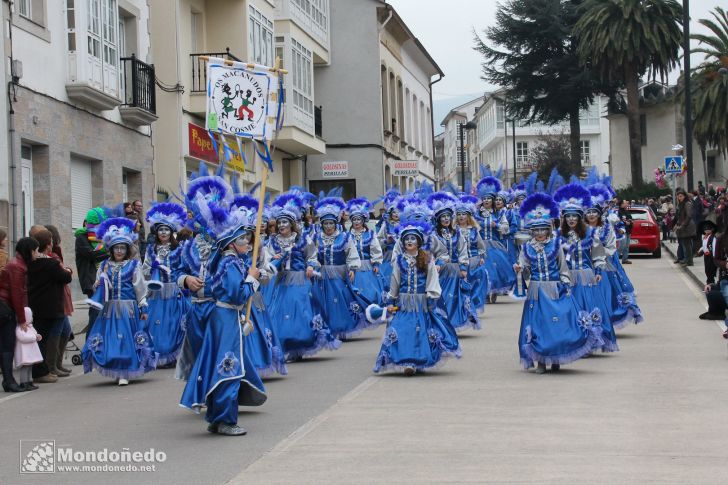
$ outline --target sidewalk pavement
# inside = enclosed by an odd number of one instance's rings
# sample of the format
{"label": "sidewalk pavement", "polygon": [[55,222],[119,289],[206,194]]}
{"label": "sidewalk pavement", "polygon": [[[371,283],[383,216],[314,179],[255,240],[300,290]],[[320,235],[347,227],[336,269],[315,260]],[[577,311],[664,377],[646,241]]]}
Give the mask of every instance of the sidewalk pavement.
{"label": "sidewalk pavement", "polygon": [[[689,267],[678,265],[672,265],[680,269],[681,269],[697,284],[701,291],[704,289],[706,279],[704,265],[704,261],[702,256],[696,256],[694,259],[694,265]],[[677,256],[678,245],[677,242],[663,241],[662,242],[662,246],[666,249],[670,256],[671,262],[676,260]]]}

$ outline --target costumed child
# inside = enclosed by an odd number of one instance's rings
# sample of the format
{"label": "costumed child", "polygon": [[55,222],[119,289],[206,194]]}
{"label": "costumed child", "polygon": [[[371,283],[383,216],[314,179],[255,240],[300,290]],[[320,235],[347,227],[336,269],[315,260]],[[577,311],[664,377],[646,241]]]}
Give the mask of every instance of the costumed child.
{"label": "costumed child", "polygon": [[[275,269],[270,263],[267,253],[261,243],[257,267],[260,271],[259,281],[261,284],[258,290],[252,295],[251,310],[251,322],[255,330],[245,337],[245,350],[256,370],[261,377],[268,376],[276,373],[280,375],[287,375],[287,369],[283,352],[275,327],[272,323],[266,305],[263,292],[263,281],[272,286],[270,282],[275,275]],[[258,200],[248,194],[236,195],[230,211],[244,211],[248,223],[256,223],[258,212]],[[260,237],[260,231],[254,231],[254,226],[245,226],[246,232],[245,237],[250,236],[248,244],[252,249],[256,237]],[[246,269],[251,267],[252,259],[252,250],[239,256]]]}
{"label": "costumed child", "polygon": [[493,176],[486,176],[479,181],[476,186],[477,192],[481,200],[479,211],[476,216],[481,227],[481,236],[486,245],[487,255],[485,259],[491,286],[489,292],[490,302],[495,302],[498,295],[508,294],[516,282],[516,278],[505,246],[500,242],[501,234],[508,234],[510,226],[503,213],[497,213],[494,206],[496,194],[502,190],[501,182]]}
{"label": "costumed child", "polygon": [[554,371],[558,371],[560,366],[574,361],[588,354],[603,344],[599,322],[594,322],[589,312],[580,311],[571,295],[571,283],[570,274],[561,245],[553,233],[552,220],[559,218],[559,208],[549,194],[537,193],[528,197],[520,207],[520,215],[533,237],[523,247],[514,270],[522,273],[529,279],[527,297],[524,305],[519,335],[518,346],[521,363],[525,370],[537,365],[537,374],[544,374],[548,365]]}
{"label": "costumed child", "polygon": [[245,303],[257,291],[260,272],[257,268],[246,268],[240,256],[252,250],[250,244],[256,221],[242,211],[228,212],[228,206],[210,203],[201,208],[207,231],[216,241],[215,250],[220,253],[211,272],[210,286],[215,304],[207,324],[202,345],[183,392],[180,405],[199,413],[202,408],[207,407],[205,419],[209,424],[206,431],[215,434],[238,436],[246,434],[246,430],[238,425],[238,406],[261,406],[267,399],[265,388],[253,365],[244,349],[244,335],[252,331],[253,326],[245,321]]}
{"label": "costumed child", "polygon": [[706,285],[714,284],[717,272],[717,267],[713,259],[713,255],[715,252],[715,235],[717,228],[716,224],[709,220],[704,220],[699,224],[698,233],[701,234],[701,246],[698,252],[698,255],[702,255],[704,259],[704,269],[706,277]]}
{"label": "costumed child", "polygon": [[20,388],[24,391],[38,390],[38,386],[34,385],[32,381],[32,371],[33,365],[44,361],[39,347],[38,342],[42,340],[42,335],[38,334],[32,324],[33,320],[32,310],[28,307],[24,307],[26,324],[17,325],[15,332],[16,340],[13,359],[14,361],[14,366],[18,371],[18,380]]}
{"label": "costumed child", "polygon": [[142,268],[147,283],[148,331],[156,351],[159,355],[157,366],[162,367],[174,366],[181,350],[185,335],[186,320],[190,307],[189,301],[184,296],[175,279],[180,266],[181,252],[175,233],[181,230],[187,219],[187,212],[184,207],[173,203],[159,203],[152,206],[147,213],[146,219],[154,236],[154,243],[147,245],[147,252]]}
{"label": "costumed child", "polygon": [[433,213],[433,219],[436,226],[435,235],[446,250],[444,254],[436,260],[441,290],[440,303],[448,316],[449,322],[458,332],[468,328],[481,329],[475,308],[472,304],[471,297],[472,289],[467,279],[469,263],[468,250],[468,240],[455,227],[453,218],[458,201],[457,197],[449,193],[439,192],[428,196],[428,204]]}
{"label": "costumed child", "polygon": [[386,209],[384,216],[380,221],[380,226],[377,235],[383,252],[382,263],[380,267],[380,272],[385,292],[388,291],[392,268],[392,257],[396,239],[395,230],[399,223],[400,219],[400,214],[397,206],[401,198],[401,194],[398,189],[393,188],[386,193],[382,201]]}
{"label": "costumed child", "polygon": [[[453,356],[460,358],[461,350],[455,331],[447,321],[444,312],[437,305],[441,291],[434,260],[426,249],[425,244],[432,230],[431,224],[423,221],[401,222],[397,229],[398,237],[404,249],[394,260],[386,311],[388,315],[396,312],[387,327],[373,371],[377,373],[386,370],[402,370],[406,376],[412,376],[417,372],[432,368],[441,363],[443,359]],[[374,305],[367,308],[370,319],[376,320],[372,311],[383,309]]]}
{"label": "costumed child", "polygon": [[606,254],[594,228],[588,227],[583,220],[585,210],[591,206],[591,197],[589,191],[581,185],[573,183],[560,187],[554,194],[553,199],[559,206],[562,218],[559,237],[571,275],[573,297],[580,309],[589,313],[595,323],[599,323],[603,330],[603,341],[602,352],[612,352],[619,350],[615,331],[610,319],[610,307],[599,287],[606,262]]}
{"label": "costumed child", "polygon": [[384,286],[380,271],[380,267],[383,261],[383,252],[378,238],[374,232],[368,228],[369,215],[372,208],[372,203],[365,198],[354,198],[347,203],[346,211],[349,215],[351,223],[350,233],[352,237],[361,261],[359,269],[355,272],[353,288],[355,296],[362,309],[371,304],[381,305],[384,297]]}
{"label": "costumed child", "polygon": [[320,224],[320,230],[316,231],[315,241],[317,250],[313,257],[309,259],[309,266],[321,274],[314,278],[312,291],[315,307],[330,329],[333,336],[341,340],[357,335],[367,326],[364,311],[355,297],[351,287],[356,272],[360,267],[361,263],[352,233],[339,230],[343,212],[346,207],[345,202],[339,197],[326,196],[320,199],[315,206],[315,212]]}
{"label": "costumed child", "polygon": [[98,228],[97,233],[110,253],[110,258],[102,262],[97,273],[95,294],[85,302],[101,311],[88,333],[87,339],[81,354],[85,373],[89,373],[95,370],[104,376],[116,379],[120,386],[127,385],[132,380],[156,369],[158,354],[154,351],[152,342],[147,329],[147,320],[146,285],[139,260],[132,258],[132,248],[137,237],[135,231],[136,221],[118,217],[105,220]]}
{"label": "costumed child", "polygon": [[474,217],[476,210],[477,198],[470,195],[460,195],[456,210],[457,225],[461,237],[466,243],[468,254],[468,273],[467,278],[471,288],[471,303],[477,312],[482,312],[487,304],[490,285],[489,275],[486,265],[487,250],[484,242],[480,234],[480,227]]}
{"label": "costumed child", "polygon": [[278,196],[272,205],[271,215],[277,222],[278,233],[270,238],[266,247],[271,261],[277,271],[277,275],[271,303],[268,307],[271,321],[275,322],[281,344],[287,360],[299,360],[304,357],[314,355],[323,349],[334,350],[340,347],[341,342],[333,336],[327,324],[319,313],[315,310],[311,296],[312,288],[311,278],[315,269],[307,264],[309,260],[316,257],[316,247],[313,241],[313,235],[302,235],[299,228],[304,202],[300,195],[294,192],[288,192]]}
{"label": "costumed child", "polygon": [[591,199],[592,206],[586,210],[585,217],[588,225],[592,227],[606,254],[606,263],[601,274],[602,278],[598,285],[608,305],[610,313],[609,318],[614,328],[621,328],[632,322],[636,324],[643,320],[641,310],[637,304],[635,296],[624,283],[614,263],[617,252],[617,247],[615,231],[610,223],[606,222],[603,213],[611,197],[610,191],[605,185],[598,183],[588,187]]}

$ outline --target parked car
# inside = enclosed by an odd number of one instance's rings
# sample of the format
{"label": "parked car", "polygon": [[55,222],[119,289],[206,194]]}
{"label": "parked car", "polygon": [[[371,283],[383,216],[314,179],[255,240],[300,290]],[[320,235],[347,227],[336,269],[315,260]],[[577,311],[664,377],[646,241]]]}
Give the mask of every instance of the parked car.
{"label": "parked car", "polygon": [[633,222],[629,249],[631,253],[651,253],[654,258],[661,258],[660,228],[656,216],[650,208],[646,206],[632,206],[628,210],[632,218]]}

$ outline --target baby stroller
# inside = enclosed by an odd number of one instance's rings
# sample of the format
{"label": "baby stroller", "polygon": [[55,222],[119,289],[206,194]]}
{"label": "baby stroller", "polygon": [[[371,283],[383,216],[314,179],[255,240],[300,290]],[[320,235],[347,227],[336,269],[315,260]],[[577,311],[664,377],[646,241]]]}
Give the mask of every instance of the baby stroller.
{"label": "baby stroller", "polygon": [[65,351],[63,359],[64,365],[69,361],[75,366],[82,365],[81,348],[76,344],[74,338],[75,336],[72,332],[69,340],[66,345]]}

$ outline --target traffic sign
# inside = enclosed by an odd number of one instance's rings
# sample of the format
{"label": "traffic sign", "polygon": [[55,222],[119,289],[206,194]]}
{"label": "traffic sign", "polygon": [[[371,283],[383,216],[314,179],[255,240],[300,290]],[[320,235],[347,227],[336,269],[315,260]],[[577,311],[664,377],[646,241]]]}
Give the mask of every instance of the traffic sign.
{"label": "traffic sign", "polygon": [[677,174],[682,173],[683,165],[684,160],[682,156],[670,156],[665,158],[665,173],[670,174]]}

